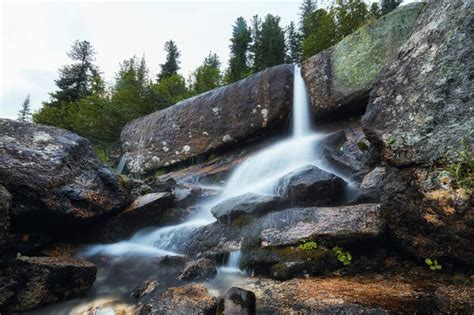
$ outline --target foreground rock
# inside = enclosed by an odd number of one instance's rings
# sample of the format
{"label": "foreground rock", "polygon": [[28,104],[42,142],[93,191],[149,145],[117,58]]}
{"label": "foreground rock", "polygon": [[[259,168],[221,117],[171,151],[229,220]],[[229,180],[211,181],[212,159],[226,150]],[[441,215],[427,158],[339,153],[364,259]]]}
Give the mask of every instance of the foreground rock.
{"label": "foreground rock", "polygon": [[0,183],[12,194],[12,203],[10,213],[12,221],[12,228],[22,230],[34,230],[39,229],[50,232],[67,232],[72,225],[92,219],[104,214],[113,212],[127,205],[129,201],[129,189],[125,182],[117,175],[105,166],[96,158],[88,141],[80,136],[59,128],[20,122],[4,119],[0,119]]}
{"label": "foreground rock", "polygon": [[247,193],[239,196],[227,199],[218,204],[211,209],[212,214],[219,220],[225,223],[233,222],[237,219],[248,221],[251,218],[259,217],[269,212],[278,210],[283,208],[287,203],[283,202],[279,196],[262,195],[253,193]]}
{"label": "foreground rock", "polygon": [[188,99],[166,109],[151,114],[133,121],[122,130],[121,139],[124,153],[128,156],[127,169],[133,173],[147,173],[153,170],[180,162],[257,136],[261,136],[265,131],[282,125],[291,108],[292,97],[293,65],[281,65],[270,68],[230,85]]}
{"label": "foreground rock", "polygon": [[[394,60],[385,67],[373,91],[363,122],[364,129],[370,141],[374,144],[381,159],[397,167],[387,170],[383,200],[387,223],[400,246],[420,258],[441,257],[458,260],[474,265],[474,251],[471,245],[474,234],[474,201],[472,184],[463,181],[472,177],[472,167],[468,164],[473,155],[474,132],[474,108],[472,104],[474,93],[474,83],[471,76],[474,71],[474,39],[471,35],[474,18],[472,1],[457,0],[447,3],[435,1],[430,3],[421,15],[413,32]],[[464,176],[456,176],[460,169]],[[464,138],[467,145],[462,144]]]}
{"label": "foreground rock", "polygon": [[394,56],[410,34],[420,12],[424,8],[424,4],[417,3],[404,6],[397,9],[373,23],[363,27],[354,33],[346,37],[334,46],[304,61],[302,65],[302,73],[307,84],[314,113],[319,118],[338,115],[347,115],[363,112],[369,93],[383,66]]}
{"label": "foreground rock", "polygon": [[156,294],[142,307],[140,314],[144,315],[159,314],[177,314],[181,315],[194,314],[214,315],[217,308],[217,299],[211,296],[205,286],[200,284],[192,284],[183,286],[171,288]]}
{"label": "foreground rock", "polygon": [[97,269],[94,264],[76,258],[60,257],[27,257],[23,256],[18,258],[2,271],[0,294],[1,298],[0,309],[9,312],[19,312],[29,310],[37,307],[41,305],[81,296],[85,294],[91,287],[95,279]]}
{"label": "foreground rock", "polygon": [[176,223],[183,219],[189,213],[184,209],[180,208],[175,205],[174,196],[170,193],[151,193],[139,197],[128,207],[117,215],[107,221],[104,227],[104,239],[109,241],[122,239],[130,236],[142,228],[154,226],[159,226]]}
{"label": "foreground rock", "polygon": [[309,165],[294,171],[289,174],[282,177],[277,186],[276,190],[279,195],[286,199],[290,200],[291,204],[297,206],[319,206],[330,205],[341,199],[344,193],[344,188],[345,182],[340,178],[332,174],[326,172],[312,165]]}
{"label": "foreground rock", "polygon": [[183,270],[178,278],[185,281],[202,280],[206,280],[214,277],[217,273],[217,269],[215,264],[211,259],[202,258],[197,260],[186,263]]}
{"label": "foreground rock", "polygon": [[254,293],[250,291],[237,287],[232,287],[225,292],[224,298],[220,301],[217,313],[227,315],[252,315],[256,314],[256,298]]}
{"label": "foreground rock", "polygon": [[405,270],[403,274],[366,274],[355,276],[342,276],[335,275],[324,277],[301,279],[294,279],[282,282],[278,282],[266,279],[253,280],[242,287],[255,293],[257,297],[257,314],[424,314],[435,314],[439,313],[458,314],[470,313],[474,304],[474,290],[472,284],[448,280],[440,276],[427,273],[421,277],[416,273],[424,273],[421,271]]}
{"label": "foreground rock", "polygon": [[11,196],[9,192],[0,184],[0,253],[1,253],[6,242],[9,233],[10,221],[9,212],[11,201]]}

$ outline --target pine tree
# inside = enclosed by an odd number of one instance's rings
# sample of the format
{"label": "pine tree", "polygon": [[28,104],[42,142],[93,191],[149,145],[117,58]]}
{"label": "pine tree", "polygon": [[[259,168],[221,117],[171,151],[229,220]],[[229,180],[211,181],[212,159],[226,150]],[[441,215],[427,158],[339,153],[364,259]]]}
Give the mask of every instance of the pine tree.
{"label": "pine tree", "polygon": [[341,40],[347,35],[351,34],[364,24],[369,16],[367,5],[361,0],[336,0],[336,7],[332,10],[335,15],[335,19],[337,22],[337,41]]}
{"label": "pine tree", "polygon": [[369,15],[371,19],[377,19],[382,15],[382,11],[378,4],[378,3],[375,2],[371,4],[369,11]]}
{"label": "pine tree", "polygon": [[23,122],[30,122],[32,118],[32,115],[30,105],[30,94],[28,94],[24,101],[23,101],[21,109],[18,113],[18,121]]}
{"label": "pine tree", "polygon": [[402,0],[381,0],[380,2],[381,12],[382,10],[382,15],[384,15],[392,11],[399,6],[402,2]]}
{"label": "pine tree", "polygon": [[292,20],[286,30],[286,45],[288,49],[287,51],[286,62],[289,63],[295,63],[299,62],[301,57],[300,40],[300,35],[296,29],[295,23]]}
{"label": "pine tree", "polygon": [[261,31],[262,22],[261,18],[257,15],[252,16],[250,31],[251,29],[251,44],[249,50],[249,59],[251,67],[251,68],[255,68],[255,56],[257,47],[256,44],[260,41]]}
{"label": "pine tree", "polygon": [[178,48],[173,40],[169,40],[171,41],[166,42],[164,48],[167,54],[165,63],[160,65],[161,70],[158,76],[158,82],[165,78],[167,78],[178,73],[180,63],[179,58],[181,54]]}
{"label": "pine tree", "polygon": [[311,34],[312,30],[310,26],[305,23],[306,18],[310,16],[317,8],[317,3],[313,0],[303,0],[303,2],[300,7],[299,31],[303,40],[309,36]]}
{"label": "pine tree", "polygon": [[222,83],[222,76],[220,70],[220,62],[217,54],[208,53],[210,54],[206,57],[202,65],[195,70],[194,75],[193,91],[197,94],[205,92],[220,86]]}
{"label": "pine tree", "polygon": [[337,36],[337,30],[335,20],[332,12],[328,12],[323,9],[318,9],[306,18],[306,22],[309,27],[313,30],[306,39],[305,38],[302,44],[302,59],[308,58],[335,44],[337,41],[336,34]]}
{"label": "pine tree", "polygon": [[248,58],[248,54],[251,41],[251,31],[248,26],[244,18],[238,17],[234,25],[233,29],[230,48],[231,52],[229,63],[229,67],[227,72],[225,82],[230,83],[239,80],[245,77],[250,73],[249,69]]}
{"label": "pine tree", "polygon": [[279,26],[280,17],[268,14],[261,26],[260,36],[254,44],[254,60],[253,71],[260,71],[271,66],[281,64],[285,62],[286,50],[284,30]]}
{"label": "pine tree", "polygon": [[96,66],[93,64],[95,52],[91,45],[88,41],[75,41],[71,49],[67,54],[74,62],[73,64],[65,66],[59,70],[59,78],[55,82],[59,90],[50,94],[52,100],[45,105],[58,105],[76,101],[91,94],[91,83],[92,78],[98,70]]}

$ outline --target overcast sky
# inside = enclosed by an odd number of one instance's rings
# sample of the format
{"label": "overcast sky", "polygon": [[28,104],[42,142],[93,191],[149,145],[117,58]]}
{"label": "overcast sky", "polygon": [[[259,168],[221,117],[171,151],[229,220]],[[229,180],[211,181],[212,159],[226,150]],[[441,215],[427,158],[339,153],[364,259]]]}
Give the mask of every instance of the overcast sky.
{"label": "overcast sky", "polygon": [[174,1],[170,2],[158,1],[131,2],[127,1],[43,1],[1,0],[1,21],[0,25],[1,45],[0,117],[14,118],[27,94],[31,93],[31,103],[33,110],[37,110],[43,101],[49,100],[48,93],[55,90],[54,81],[57,77],[57,69],[70,62],[65,53],[76,39],[90,41],[97,53],[96,60],[107,81],[111,82],[120,62],[135,55],[140,57],[144,54],[152,74],[156,73],[165,59],[164,44],[168,39],[173,39],[181,51],[181,72],[186,78],[200,64],[210,51],[217,53],[223,64],[227,64],[232,26],[237,17],[242,16],[248,20],[255,14],[262,16],[270,13],[281,17],[281,25],[285,26],[297,18],[301,0],[271,1]]}

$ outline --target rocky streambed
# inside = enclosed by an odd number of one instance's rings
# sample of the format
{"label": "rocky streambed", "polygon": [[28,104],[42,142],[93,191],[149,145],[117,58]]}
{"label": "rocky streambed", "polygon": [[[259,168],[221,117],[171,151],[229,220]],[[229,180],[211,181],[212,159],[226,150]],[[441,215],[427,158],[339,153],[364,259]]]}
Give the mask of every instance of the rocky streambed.
{"label": "rocky streambed", "polygon": [[121,175],[97,159],[88,141],[63,129],[0,119],[0,313],[65,314],[302,314],[471,313],[474,308],[473,263],[474,205],[472,175],[474,126],[473,101],[473,4],[468,0],[405,5],[303,63],[302,72],[310,99],[308,120],[316,121],[317,132],[289,139],[285,121],[294,120],[295,104],[291,102],[298,74],[292,65],[277,66],[225,87],[214,90],[134,121],[124,128],[121,138],[127,175]]}

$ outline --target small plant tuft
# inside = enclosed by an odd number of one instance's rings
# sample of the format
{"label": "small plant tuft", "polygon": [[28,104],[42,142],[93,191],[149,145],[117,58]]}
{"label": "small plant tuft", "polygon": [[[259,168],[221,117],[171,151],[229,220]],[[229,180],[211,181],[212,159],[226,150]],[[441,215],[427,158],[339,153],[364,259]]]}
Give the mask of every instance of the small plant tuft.
{"label": "small plant tuft", "polygon": [[474,156],[471,151],[467,140],[463,138],[462,143],[462,149],[456,153],[457,157],[456,161],[449,161],[449,164],[445,171],[447,171],[455,180],[457,184],[461,187],[469,189],[474,189]]}
{"label": "small plant tuft", "polygon": [[442,268],[442,265],[436,259],[426,258],[425,261],[425,263],[429,266],[430,270],[434,271],[443,269]]}
{"label": "small plant tuft", "polygon": [[332,248],[332,252],[336,255],[337,259],[345,266],[349,266],[351,264],[352,258],[351,254],[347,251],[343,251],[345,250],[341,247],[337,246]]}
{"label": "small plant tuft", "polygon": [[306,241],[298,246],[300,250],[313,250],[318,248],[318,244],[314,241]]}

